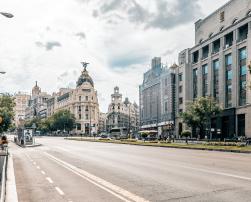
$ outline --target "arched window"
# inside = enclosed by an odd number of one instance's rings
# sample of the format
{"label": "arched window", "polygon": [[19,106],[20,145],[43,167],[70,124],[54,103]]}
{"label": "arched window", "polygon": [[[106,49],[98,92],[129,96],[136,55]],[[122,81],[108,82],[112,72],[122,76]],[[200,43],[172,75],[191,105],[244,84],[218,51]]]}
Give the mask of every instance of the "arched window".
{"label": "arched window", "polygon": [[210,39],[213,35],[213,33],[210,33],[209,36]]}
{"label": "arched window", "polygon": [[232,24],[235,24],[238,20],[238,18],[235,18],[232,22]]}
{"label": "arched window", "polygon": [[224,28],[224,26],[222,26],[222,28],[221,26],[219,31],[221,32]]}

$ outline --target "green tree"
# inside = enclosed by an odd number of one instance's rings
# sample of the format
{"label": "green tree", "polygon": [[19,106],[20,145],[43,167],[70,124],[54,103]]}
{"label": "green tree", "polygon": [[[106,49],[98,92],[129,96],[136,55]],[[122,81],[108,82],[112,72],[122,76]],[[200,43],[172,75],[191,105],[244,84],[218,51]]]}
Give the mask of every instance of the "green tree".
{"label": "green tree", "polygon": [[35,124],[37,128],[40,124],[41,123],[41,119],[37,117],[34,118],[25,122],[24,126],[29,128],[33,126],[33,124]]}
{"label": "green tree", "polygon": [[217,116],[221,111],[221,107],[215,102],[215,100],[210,97],[202,97],[198,98],[192,103],[188,106],[186,112],[180,114],[183,120],[188,126],[192,128],[199,129],[199,133],[201,138],[203,138],[205,134],[205,129],[207,128],[209,129],[211,125],[211,119],[213,116]]}
{"label": "green tree", "polygon": [[41,120],[38,126],[38,130],[40,130],[43,134],[46,133],[53,131],[53,121],[52,117],[49,117],[49,118]]}
{"label": "green tree", "polygon": [[75,118],[73,114],[71,114],[69,110],[61,110],[57,112],[50,118],[52,118],[52,122],[51,127],[53,130],[65,130],[69,132],[70,131],[74,129],[75,125]]}
{"label": "green tree", "polygon": [[0,96],[0,133],[6,132],[12,125],[12,121],[14,117],[14,109],[15,105],[14,98],[8,94],[4,94]]}
{"label": "green tree", "polygon": [[183,131],[181,134],[182,137],[185,137],[186,141],[186,144],[188,144],[188,137],[191,137],[191,132],[186,130],[187,131]]}
{"label": "green tree", "polygon": [[42,134],[52,131],[53,131],[53,126],[52,128],[53,120],[51,117],[45,119],[41,119],[41,118],[36,117],[32,119],[25,122],[24,126],[29,128],[33,126],[35,123],[36,129],[37,131],[41,131]]}

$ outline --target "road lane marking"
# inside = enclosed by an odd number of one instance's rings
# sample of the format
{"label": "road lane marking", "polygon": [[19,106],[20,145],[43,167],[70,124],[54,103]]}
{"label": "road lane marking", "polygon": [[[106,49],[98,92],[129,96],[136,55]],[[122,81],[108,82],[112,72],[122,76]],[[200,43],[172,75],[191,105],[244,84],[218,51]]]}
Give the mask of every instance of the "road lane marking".
{"label": "road lane marking", "polygon": [[43,171],[40,172],[44,175],[45,175],[45,172]]}
{"label": "road lane marking", "polygon": [[37,169],[40,169],[39,165],[38,167],[37,165]]}
{"label": "road lane marking", "polygon": [[55,187],[55,188],[58,192],[60,195],[64,195],[64,193],[59,187]]}
{"label": "road lane marking", "polygon": [[52,184],[53,182],[51,178],[47,177],[46,176],[46,180],[50,181],[48,182]]}
{"label": "road lane marking", "polygon": [[67,169],[75,174],[88,181],[102,189],[110,193],[120,199],[127,202],[135,201],[136,202],[149,202],[149,201],[128,191],[103,179],[96,176],[87,172],[87,171],[78,168],[66,162],[59,159],[52,155],[51,155],[46,152],[43,153],[46,155],[47,155],[47,157],[54,161],[63,167]]}
{"label": "road lane marking", "polygon": [[36,162],[33,162],[33,165],[36,165]]}
{"label": "road lane marking", "polygon": [[220,175],[222,176],[235,178],[243,180],[251,181],[251,178],[250,177],[246,177],[233,174],[222,172],[215,171],[211,171],[206,169],[197,168],[186,166],[179,166],[183,168],[184,168],[198,171],[211,174]]}

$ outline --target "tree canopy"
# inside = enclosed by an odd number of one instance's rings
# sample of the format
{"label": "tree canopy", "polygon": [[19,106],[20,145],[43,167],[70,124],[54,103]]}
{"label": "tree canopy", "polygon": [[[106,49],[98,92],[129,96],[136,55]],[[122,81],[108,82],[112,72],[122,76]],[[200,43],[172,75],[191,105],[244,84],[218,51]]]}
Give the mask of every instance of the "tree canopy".
{"label": "tree canopy", "polygon": [[55,130],[62,130],[71,131],[75,126],[75,118],[73,114],[71,114],[69,110],[60,110],[51,117],[53,122],[52,127]]}
{"label": "tree canopy", "polygon": [[52,116],[45,119],[35,118],[25,123],[25,127],[32,127],[33,124],[35,124],[37,129],[43,133],[47,133],[47,132],[60,130],[62,131],[64,130],[69,132],[70,131],[74,129],[75,125],[75,118],[73,114],[71,114],[69,110],[61,110],[52,115]]}
{"label": "tree canopy", "polygon": [[14,117],[14,109],[15,105],[14,98],[8,94],[4,94],[0,96],[0,133],[2,133],[8,130],[12,125],[12,121]]}
{"label": "tree canopy", "polygon": [[181,116],[184,122],[188,126],[192,128],[199,129],[201,137],[203,137],[204,132],[205,128],[209,125],[213,116],[217,116],[221,111],[221,108],[213,98],[209,97],[199,97],[201,98],[197,98],[194,102],[189,105],[184,113],[181,113]]}

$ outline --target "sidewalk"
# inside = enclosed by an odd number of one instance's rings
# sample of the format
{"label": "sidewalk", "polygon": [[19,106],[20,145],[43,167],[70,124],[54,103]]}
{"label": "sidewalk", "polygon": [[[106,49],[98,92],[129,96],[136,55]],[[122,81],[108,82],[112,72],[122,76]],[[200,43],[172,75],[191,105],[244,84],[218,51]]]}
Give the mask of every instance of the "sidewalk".
{"label": "sidewalk", "polygon": [[16,188],[16,184],[14,170],[12,154],[9,154],[8,161],[7,172],[6,189],[6,193],[5,202],[18,202],[17,192]]}

